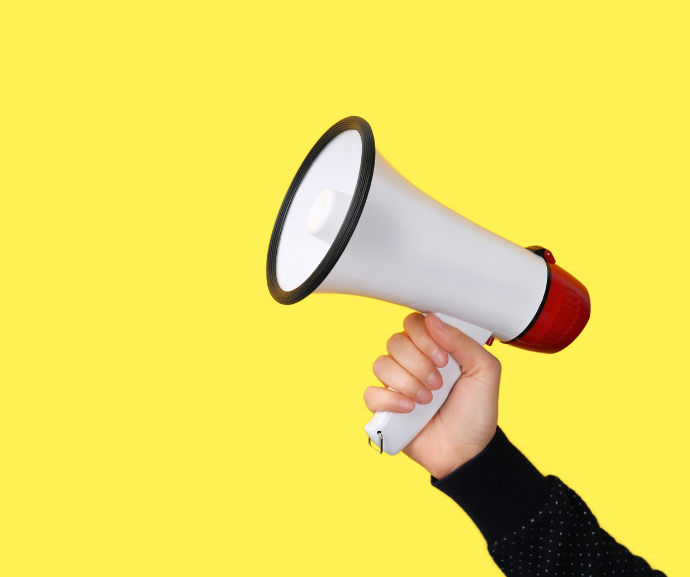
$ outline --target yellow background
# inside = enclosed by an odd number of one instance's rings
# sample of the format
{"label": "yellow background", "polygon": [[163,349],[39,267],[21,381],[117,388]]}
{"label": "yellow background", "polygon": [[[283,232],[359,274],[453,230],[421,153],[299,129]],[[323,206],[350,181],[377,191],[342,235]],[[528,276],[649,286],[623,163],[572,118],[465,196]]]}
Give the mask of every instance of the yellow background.
{"label": "yellow background", "polygon": [[686,571],[688,502],[688,218],[690,118],[688,11],[686,2],[483,3],[5,2],[0,10],[0,469],[0,575],[49,575],[499,575],[477,530],[459,508],[429,485],[427,474],[404,457],[379,457],[365,444],[362,391],[376,382],[369,368],[408,311],[392,305],[346,296],[314,296],[293,307],[278,306],[267,293],[264,269],[269,236],[283,195],[307,151],[331,124],[353,113],[371,122],[379,150],[410,180],[442,202],[520,245],[542,244],[589,288],[594,306],[590,323],[574,346],[551,357],[496,344],[492,349],[504,365],[499,424],[544,474],[557,474],[586,500],[606,531],[670,576]]}

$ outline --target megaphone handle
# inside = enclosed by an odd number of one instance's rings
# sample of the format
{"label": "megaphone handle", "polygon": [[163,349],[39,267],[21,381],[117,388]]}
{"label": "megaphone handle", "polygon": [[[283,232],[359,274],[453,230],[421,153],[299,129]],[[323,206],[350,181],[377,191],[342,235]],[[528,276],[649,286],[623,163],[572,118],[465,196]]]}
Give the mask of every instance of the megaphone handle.
{"label": "megaphone handle", "polygon": [[[407,446],[422,430],[445,402],[453,387],[461,376],[461,368],[455,359],[449,355],[447,366],[438,369],[443,379],[443,386],[436,391],[432,391],[433,397],[432,401],[426,405],[416,404],[414,410],[408,413],[376,412],[370,422],[364,427],[372,445],[391,455],[395,455]],[[437,314],[443,321],[455,326],[483,345],[491,335],[490,331],[441,314]]]}
{"label": "megaphone handle", "polygon": [[381,439],[383,439],[383,451],[391,455],[395,455],[399,452],[418,435],[445,402],[453,387],[461,376],[461,369],[456,360],[449,356],[448,364],[439,370],[443,379],[443,385],[440,389],[433,391],[433,398],[431,402],[424,405],[415,403],[415,409],[409,413],[376,412],[371,421],[365,426],[365,430],[372,441],[380,449]]}

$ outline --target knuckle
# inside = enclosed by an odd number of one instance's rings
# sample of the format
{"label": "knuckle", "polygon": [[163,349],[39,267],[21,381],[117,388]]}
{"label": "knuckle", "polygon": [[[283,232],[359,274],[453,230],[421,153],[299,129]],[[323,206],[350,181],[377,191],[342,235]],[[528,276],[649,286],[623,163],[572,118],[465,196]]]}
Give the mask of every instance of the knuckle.
{"label": "knuckle", "polygon": [[489,365],[493,370],[499,373],[500,373],[502,369],[502,365],[499,359],[496,357],[490,354]]}
{"label": "knuckle", "polygon": [[408,314],[403,321],[403,327],[404,327],[406,331],[408,327],[419,321],[420,318],[424,319],[423,318],[421,314],[417,312],[413,312],[413,313]]}
{"label": "knuckle", "polygon": [[456,342],[462,345],[463,344],[467,342],[470,337],[460,330],[454,327],[452,327],[456,330],[452,331],[451,338]]}
{"label": "knuckle", "polygon": [[491,355],[487,359],[485,365],[485,370],[490,374],[500,377],[502,369],[502,364],[497,358]]}
{"label": "knuckle", "polygon": [[394,333],[388,340],[386,345],[388,350],[400,344],[405,337],[402,333]]}
{"label": "knuckle", "polygon": [[418,344],[418,348],[430,354],[439,346],[435,342],[431,337],[431,336],[426,333],[419,337]]}
{"label": "knuckle", "polygon": [[401,386],[401,389],[416,394],[425,387],[421,383],[418,379],[411,375],[408,375],[404,380],[404,385]]}
{"label": "knuckle", "polygon": [[432,365],[430,361],[425,357],[420,354],[414,363],[411,371],[415,374],[423,375],[427,375],[431,373],[432,369]]}
{"label": "knuckle", "polygon": [[369,387],[364,391],[363,398],[363,399],[367,408],[370,409],[370,407],[372,399],[373,390],[372,392],[373,387]]}
{"label": "knuckle", "polygon": [[377,358],[374,362],[372,366],[372,367],[374,374],[378,375],[383,369],[387,361],[385,360],[388,358],[386,355],[382,355]]}

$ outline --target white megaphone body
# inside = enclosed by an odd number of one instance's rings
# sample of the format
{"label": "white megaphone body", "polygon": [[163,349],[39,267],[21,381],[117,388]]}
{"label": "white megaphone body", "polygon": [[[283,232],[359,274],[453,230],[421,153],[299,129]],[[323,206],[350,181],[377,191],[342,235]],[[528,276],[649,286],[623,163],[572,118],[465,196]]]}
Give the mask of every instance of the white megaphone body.
{"label": "white megaphone body", "polygon": [[[435,313],[482,344],[493,342],[493,337],[518,347],[539,352],[557,352],[572,343],[589,320],[590,302],[586,287],[556,264],[551,252],[541,247],[523,248],[487,230],[441,204],[414,186],[392,167],[375,148],[373,133],[366,120],[350,116],[331,127],[312,148],[295,176],[284,199],[272,233],[267,260],[267,281],[272,297],[281,304],[294,304],[312,293],[341,293],[359,295],[399,304],[424,313]],[[453,358],[440,370],[444,383],[428,405],[417,405],[411,413],[377,412],[365,428],[371,442],[392,456],[404,448],[424,427],[443,404],[462,372]]]}

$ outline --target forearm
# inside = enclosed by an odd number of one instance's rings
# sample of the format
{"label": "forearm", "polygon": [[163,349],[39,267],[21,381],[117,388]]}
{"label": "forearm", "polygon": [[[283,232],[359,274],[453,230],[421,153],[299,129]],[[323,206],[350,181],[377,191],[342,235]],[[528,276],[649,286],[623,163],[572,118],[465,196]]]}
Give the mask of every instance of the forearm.
{"label": "forearm", "polygon": [[490,553],[501,570],[511,577],[541,574],[546,575],[578,575],[596,576],[626,574],[663,576],[661,572],[652,570],[642,558],[633,555],[598,526],[596,519],[583,501],[556,477],[544,477],[507,438],[498,427],[496,434],[484,451],[445,478],[437,480],[432,477],[432,484],[456,501],[473,520],[487,541]]}

